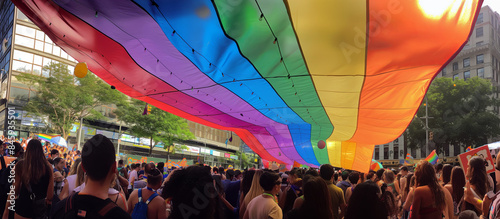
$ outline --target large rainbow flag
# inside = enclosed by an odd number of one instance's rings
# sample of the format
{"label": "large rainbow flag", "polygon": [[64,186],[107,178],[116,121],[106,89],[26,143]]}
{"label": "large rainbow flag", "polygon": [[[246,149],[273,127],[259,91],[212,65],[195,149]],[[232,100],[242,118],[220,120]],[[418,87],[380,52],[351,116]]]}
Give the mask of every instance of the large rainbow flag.
{"label": "large rainbow flag", "polygon": [[53,138],[57,136],[57,135],[40,134],[39,134],[37,135],[38,137],[38,139],[48,141],[50,142],[52,139]]}
{"label": "large rainbow flag", "polygon": [[296,161],[302,165],[314,166],[329,163],[337,167],[362,171],[368,170],[375,145],[390,142],[402,134],[416,113],[432,80],[467,42],[482,4],[482,0],[433,1],[425,0],[399,1],[389,0],[243,0],[236,3],[230,0],[193,0],[171,1],[147,0],[92,0],[78,1],[56,0],[11,0],[18,8],[50,37],[53,42],[78,61],[87,63],[89,70],[123,93],[186,119],[215,128],[234,132],[255,152],[265,160],[291,165]]}
{"label": "large rainbow flag", "polygon": [[425,160],[434,165],[435,164],[439,161],[438,156],[435,150],[433,150],[427,157],[426,159],[425,157]]}
{"label": "large rainbow flag", "polygon": [[407,153],[406,157],[404,161],[405,166],[406,165],[410,165],[411,166],[413,162],[414,158],[409,154],[411,153]]}

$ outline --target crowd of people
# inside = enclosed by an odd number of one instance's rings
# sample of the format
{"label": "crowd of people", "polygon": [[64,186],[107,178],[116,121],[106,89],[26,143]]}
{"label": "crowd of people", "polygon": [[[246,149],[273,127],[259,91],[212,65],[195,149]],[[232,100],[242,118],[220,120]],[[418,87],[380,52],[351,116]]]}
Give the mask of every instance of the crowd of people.
{"label": "crowd of people", "polygon": [[344,218],[349,219],[362,218],[389,219],[402,218],[500,218],[500,198],[496,198],[496,182],[500,182],[500,161],[495,164],[495,173],[487,174],[484,159],[480,157],[471,158],[465,171],[460,166],[444,165],[432,165],[426,161],[420,161],[415,168],[382,169],[365,173],[335,168],[327,163],[317,168],[296,168],[283,173],[267,169],[248,169],[243,171],[198,165],[175,169],[167,169],[163,163],[148,163],[125,165],[121,159],[117,163],[113,143],[103,135],[96,135],[85,143],[81,152],[74,153],[69,166],[67,157],[61,156],[57,150],[52,150],[46,156],[46,149],[38,139],[31,139],[24,149],[20,142],[1,143],[0,151],[7,153],[0,157],[2,165],[0,172],[1,210],[2,218],[219,218],[242,219],[281,218],[318,218],[323,219]]}

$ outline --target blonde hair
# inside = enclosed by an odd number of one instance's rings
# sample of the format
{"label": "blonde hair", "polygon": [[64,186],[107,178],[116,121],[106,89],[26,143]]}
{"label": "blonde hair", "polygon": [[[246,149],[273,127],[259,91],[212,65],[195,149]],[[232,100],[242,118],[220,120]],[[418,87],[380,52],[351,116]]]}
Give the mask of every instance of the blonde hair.
{"label": "blonde hair", "polygon": [[260,195],[264,192],[264,190],[261,186],[259,180],[260,182],[260,178],[263,172],[262,170],[256,170],[254,175],[252,181],[251,187],[244,199],[243,201],[244,205],[248,205],[249,202],[254,198]]}
{"label": "blonde hair", "polygon": [[79,165],[78,163],[77,171],[76,176],[77,174],[77,177],[75,181],[75,188],[81,185],[82,183],[83,185],[84,180],[85,180],[83,168],[81,164],[81,161]]}

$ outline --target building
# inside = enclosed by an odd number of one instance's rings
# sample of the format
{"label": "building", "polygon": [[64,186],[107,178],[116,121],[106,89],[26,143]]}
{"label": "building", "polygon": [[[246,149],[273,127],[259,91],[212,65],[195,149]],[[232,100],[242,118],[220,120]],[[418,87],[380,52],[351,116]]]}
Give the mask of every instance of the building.
{"label": "building", "polygon": [[[1,79],[0,86],[0,134],[18,139],[27,137],[35,133],[45,133],[47,120],[44,118],[28,116],[23,107],[30,99],[36,95],[36,91],[30,91],[27,86],[17,80],[15,76],[22,72],[34,74],[44,77],[50,77],[50,73],[43,71],[43,66],[53,62],[66,64],[72,73],[77,62],[62,49],[53,43],[51,39],[48,37],[8,0],[0,0],[0,37],[2,44],[0,58]],[[229,132],[215,129],[188,121],[191,132],[197,137],[193,140],[179,143],[184,149],[168,156],[173,160],[186,158],[191,163],[202,162],[212,165],[239,166],[239,158],[236,154],[245,146],[239,137]],[[82,142],[96,134],[102,134],[110,138],[118,147],[120,143],[120,154],[133,154],[139,156],[147,156],[149,152],[149,140],[132,136],[127,134],[128,128],[121,126],[113,112],[115,106],[101,106],[97,110],[107,117],[107,121],[85,121],[82,130]],[[79,123],[75,123],[68,139],[68,145],[75,145],[77,141],[76,137]],[[166,159],[167,151],[161,146],[156,146],[151,156]]]}

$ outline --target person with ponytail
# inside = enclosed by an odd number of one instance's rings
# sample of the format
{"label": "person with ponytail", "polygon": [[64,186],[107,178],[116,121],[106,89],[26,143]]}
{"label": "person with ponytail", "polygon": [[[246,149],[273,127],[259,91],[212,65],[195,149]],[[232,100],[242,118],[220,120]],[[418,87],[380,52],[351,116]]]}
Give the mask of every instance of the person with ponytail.
{"label": "person with ponytail", "polygon": [[465,201],[466,201],[465,209],[474,211],[479,217],[482,213],[482,199],[488,191],[487,190],[487,177],[485,164],[485,160],[481,157],[475,156],[470,159],[466,174],[466,188],[464,192]]}

